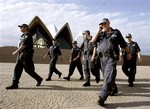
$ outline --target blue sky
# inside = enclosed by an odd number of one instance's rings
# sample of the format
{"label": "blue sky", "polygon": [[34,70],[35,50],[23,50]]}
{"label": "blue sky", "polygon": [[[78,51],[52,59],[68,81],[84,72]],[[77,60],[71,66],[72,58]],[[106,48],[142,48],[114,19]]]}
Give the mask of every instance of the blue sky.
{"label": "blue sky", "polygon": [[26,23],[30,23],[30,22],[34,17],[35,16],[39,16],[48,28],[52,24],[54,24],[59,28],[64,24],[67,22],[69,23],[73,36],[74,37],[81,31],[88,29],[90,30],[92,35],[94,36],[98,28],[99,23],[102,18],[106,17],[110,19],[111,25],[114,28],[118,28],[121,32],[124,37],[126,33],[131,33],[133,37],[133,40],[137,41],[140,46],[142,50],[142,54],[149,54],[150,56],[150,43],[149,45],[150,37],[150,32],[149,34],[150,26],[150,14],[149,10],[150,6],[150,1],[148,0],[6,0],[0,0],[0,23],[1,21],[0,30],[0,46],[17,46],[20,34],[21,34],[17,26],[19,24]]}

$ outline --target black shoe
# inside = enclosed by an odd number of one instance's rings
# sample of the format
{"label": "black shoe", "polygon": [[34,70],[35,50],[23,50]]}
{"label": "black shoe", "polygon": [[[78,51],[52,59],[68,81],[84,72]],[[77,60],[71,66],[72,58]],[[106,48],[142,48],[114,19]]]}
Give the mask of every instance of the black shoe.
{"label": "black shoe", "polygon": [[113,96],[117,94],[118,92],[117,88],[116,90],[112,90],[110,94],[110,96]]}
{"label": "black shoe", "polygon": [[103,106],[104,106],[104,101],[100,96],[99,99],[97,102],[98,105]]}
{"label": "black shoe", "polygon": [[5,88],[7,89],[18,89],[18,85],[12,85],[7,87]]}
{"label": "black shoe", "polygon": [[91,86],[90,83],[91,82],[87,82],[83,84],[84,87],[89,86]]}
{"label": "black shoe", "polygon": [[132,87],[134,86],[133,83],[128,83],[130,84],[127,86]]}
{"label": "black shoe", "polygon": [[70,81],[70,77],[65,77],[62,79],[65,79],[69,81]]}
{"label": "black shoe", "polygon": [[47,81],[51,81],[51,78],[49,77],[45,80]]}
{"label": "black shoe", "polygon": [[41,80],[37,81],[37,85],[35,86],[40,86],[43,80],[41,77]]}
{"label": "black shoe", "polygon": [[95,79],[97,84],[98,83],[100,82],[100,78],[97,78]]}
{"label": "black shoe", "polygon": [[84,78],[82,75],[79,79],[79,80],[83,80]]}
{"label": "black shoe", "polygon": [[59,79],[61,77],[62,73],[61,73],[57,75],[59,76]]}

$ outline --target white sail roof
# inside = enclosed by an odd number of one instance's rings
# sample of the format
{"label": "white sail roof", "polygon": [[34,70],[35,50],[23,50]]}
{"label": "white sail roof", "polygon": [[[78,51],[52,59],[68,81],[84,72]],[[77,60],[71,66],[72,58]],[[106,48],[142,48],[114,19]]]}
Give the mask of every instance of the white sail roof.
{"label": "white sail roof", "polygon": [[49,30],[53,38],[55,38],[55,36],[58,30],[56,26],[54,24],[50,24],[48,27]]}
{"label": "white sail roof", "polygon": [[82,33],[84,32],[80,31],[77,35],[74,40],[77,41],[77,44],[80,48],[82,46],[84,39]]}

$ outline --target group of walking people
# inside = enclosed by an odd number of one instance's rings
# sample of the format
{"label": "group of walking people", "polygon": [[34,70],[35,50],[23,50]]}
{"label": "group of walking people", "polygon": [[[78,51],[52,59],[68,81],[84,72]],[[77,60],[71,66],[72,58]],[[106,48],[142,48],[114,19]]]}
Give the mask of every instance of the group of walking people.
{"label": "group of walking people", "polygon": [[[72,47],[70,55],[69,64],[70,62],[69,68],[69,72],[67,76],[62,79],[64,79],[68,81],[70,81],[71,77],[72,76],[76,66],[80,74],[80,76],[79,80],[83,80],[84,78],[82,63],[83,62],[85,77],[85,82],[82,86],[86,87],[91,85],[90,79],[92,74],[95,78],[96,83],[100,83],[100,70],[102,73],[102,75],[104,79],[103,84],[98,94],[99,98],[97,103],[101,106],[103,106],[108,96],[113,96],[117,94],[118,90],[116,82],[115,82],[117,74],[117,70],[116,66],[119,59],[122,63],[122,69],[125,75],[128,77],[129,87],[133,87],[134,86],[133,82],[135,81],[136,67],[136,63],[137,57],[140,63],[141,61],[141,56],[140,51],[141,51],[137,43],[133,41],[132,40],[132,35],[127,33],[126,37],[128,41],[126,42],[123,37],[121,33],[118,29],[114,29],[110,26],[110,22],[108,18],[103,18],[99,25],[98,31],[94,37],[92,37],[89,30],[85,30],[83,33],[84,38],[83,47],[83,57],[82,54],[82,48],[77,47],[77,41],[73,41],[72,43]],[[34,51],[33,48],[33,42],[31,34],[28,31],[28,25],[26,24],[21,24],[23,25],[19,25],[21,32],[23,33],[20,39],[19,46],[17,50],[13,52],[13,55],[17,55],[16,64],[15,68],[14,69],[14,74],[12,84],[11,86],[6,87],[6,89],[16,89],[18,88],[19,80],[21,76],[23,69],[24,68],[27,73],[37,81],[37,82],[36,86],[40,86],[43,80],[43,78],[38,75],[35,71],[34,64],[32,59]],[[52,76],[54,71],[58,76],[60,78],[63,74],[56,68],[56,64],[59,56],[61,55],[61,51],[57,43],[57,39],[53,39],[53,45],[49,47],[51,48],[49,50],[44,57],[45,59],[48,54],[50,58],[49,73],[47,78],[46,81],[51,81]]]}

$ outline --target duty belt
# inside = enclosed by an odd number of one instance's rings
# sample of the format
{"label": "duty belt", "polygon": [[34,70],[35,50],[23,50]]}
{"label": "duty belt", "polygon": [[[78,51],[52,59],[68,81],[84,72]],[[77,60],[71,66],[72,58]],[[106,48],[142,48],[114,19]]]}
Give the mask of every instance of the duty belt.
{"label": "duty belt", "polygon": [[33,53],[34,51],[34,49],[30,49],[28,50],[24,50],[19,53]]}
{"label": "duty belt", "polygon": [[99,56],[102,57],[111,57],[110,53],[106,52],[107,53],[99,53]]}
{"label": "duty belt", "polygon": [[84,55],[91,55],[94,54],[90,51],[84,51]]}
{"label": "duty belt", "polygon": [[58,54],[50,54],[50,56],[58,56]]}

